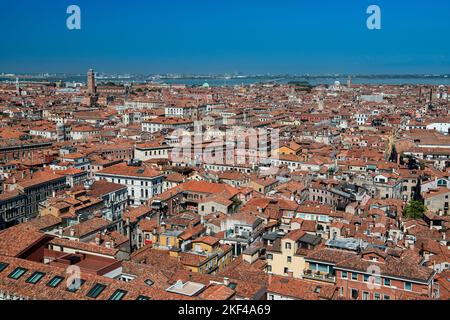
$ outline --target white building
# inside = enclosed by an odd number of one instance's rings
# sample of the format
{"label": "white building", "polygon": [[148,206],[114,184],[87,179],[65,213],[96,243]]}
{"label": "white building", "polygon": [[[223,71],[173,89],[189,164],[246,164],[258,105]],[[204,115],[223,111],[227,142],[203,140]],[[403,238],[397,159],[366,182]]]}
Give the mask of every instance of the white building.
{"label": "white building", "polygon": [[151,198],[161,193],[162,193],[163,187],[164,176],[162,172],[151,168],[139,166],[130,166],[124,163],[122,163],[104,169],[95,173],[95,180],[102,180],[118,184],[126,185],[128,189],[128,197],[132,206],[138,206],[146,203]]}

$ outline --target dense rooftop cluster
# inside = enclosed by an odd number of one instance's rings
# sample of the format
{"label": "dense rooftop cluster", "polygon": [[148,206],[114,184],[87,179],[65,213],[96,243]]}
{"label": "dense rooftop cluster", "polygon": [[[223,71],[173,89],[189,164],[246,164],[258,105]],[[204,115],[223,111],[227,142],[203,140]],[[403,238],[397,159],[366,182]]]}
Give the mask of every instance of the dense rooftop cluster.
{"label": "dense rooftop cluster", "polygon": [[[62,83],[38,83],[0,84],[0,299],[44,299],[149,300],[166,299],[215,300],[240,299],[366,300],[449,299],[450,279],[450,118],[449,89],[443,86],[339,84],[308,87],[296,84],[260,84],[227,87],[168,85],[149,83],[129,85],[96,85],[91,72],[88,85],[66,86]],[[242,130],[253,130],[266,138],[255,142],[229,138],[228,133],[240,137]],[[199,132],[204,133],[200,142],[195,140]]]}

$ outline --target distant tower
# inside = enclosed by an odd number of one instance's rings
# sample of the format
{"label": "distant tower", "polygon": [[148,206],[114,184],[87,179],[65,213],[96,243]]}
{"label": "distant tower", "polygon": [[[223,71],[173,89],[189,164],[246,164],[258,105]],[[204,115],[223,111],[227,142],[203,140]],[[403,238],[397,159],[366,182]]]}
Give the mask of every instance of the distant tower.
{"label": "distant tower", "polygon": [[319,97],[318,105],[318,109],[316,110],[320,111],[323,111],[324,109],[324,99],[321,95],[321,97]]}
{"label": "distant tower", "polygon": [[19,79],[20,78],[16,77],[16,94],[20,96],[21,94],[21,90],[20,86]]}
{"label": "distant tower", "polygon": [[95,77],[94,71],[91,69],[90,68],[87,74],[87,93],[91,95],[95,95],[96,92]]}
{"label": "distant tower", "polygon": [[347,88],[350,89],[351,89],[352,85],[352,79],[350,75],[347,80]]}

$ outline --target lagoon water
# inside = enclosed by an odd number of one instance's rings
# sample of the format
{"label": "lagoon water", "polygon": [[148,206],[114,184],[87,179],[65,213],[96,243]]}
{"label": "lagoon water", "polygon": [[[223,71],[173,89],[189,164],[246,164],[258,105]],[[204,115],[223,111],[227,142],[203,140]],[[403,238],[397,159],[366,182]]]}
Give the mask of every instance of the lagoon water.
{"label": "lagoon water", "polygon": [[[313,76],[309,77],[303,76],[249,76],[247,77],[234,77],[230,78],[218,77],[193,77],[171,78],[157,78],[153,81],[157,83],[176,84],[183,84],[189,86],[200,86],[207,82],[211,86],[224,86],[247,85],[262,83],[272,83],[285,84],[294,81],[306,81],[313,85],[324,84],[332,85],[336,81],[340,81],[344,86],[347,82],[347,76]],[[391,76],[356,76],[352,77],[352,84],[368,84],[376,85],[380,84],[391,85],[439,85],[450,86],[450,75],[434,76],[409,76],[393,75]],[[19,76],[20,82],[54,82],[58,81],[71,82],[79,82],[84,83],[87,77],[83,75],[62,75],[60,76],[51,76],[47,77],[39,76]],[[105,83],[109,82],[122,83],[141,83],[155,79],[147,76],[133,76],[125,78],[116,77],[97,79],[97,83]],[[15,82],[15,77],[0,77],[0,82]]]}

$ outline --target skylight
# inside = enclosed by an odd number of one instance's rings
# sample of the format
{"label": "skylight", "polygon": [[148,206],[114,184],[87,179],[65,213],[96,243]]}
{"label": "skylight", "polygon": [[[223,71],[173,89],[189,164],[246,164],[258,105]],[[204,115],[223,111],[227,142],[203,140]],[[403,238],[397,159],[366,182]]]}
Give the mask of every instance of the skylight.
{"label": "skylight", "polygon": [[87,294],[88,297],[96,299],[104,290],[106,287],[105,285],[97,283],[98,284],[95,284]]}
{"label": "skylight", "polygon": [[45,273],[41,272],[35,272],[25,281],[28,283],[35,284],[39,282],[45,275]]}
{"label": "skylight", "polygon": [[146,285],[151,286],[155,283],[151,280],[149,279],[148,279],[144,281]]}
{"label": "skylight", "polygon": [[28,270],[24,268],[18,267],[13,272],[8,275],[9,278],[17,280],[23,276]]}
{"label": "skylight", "polygon": [[117,289],[109,299],[110,300],[122,300],[123,298],[127,293],[127,291],[119,289],[118,290]]}
{"label": "skylight", "polygon": [[8,266],[10,264],[6,263],[0,263],[0,272],[4,271]]}
{"label": "skylight", "polygon": [[63,277],[59,276],[55,276],[54,278],[50,280],[47,284],[47,286],[54,288],[56,288],[64,279]]}

